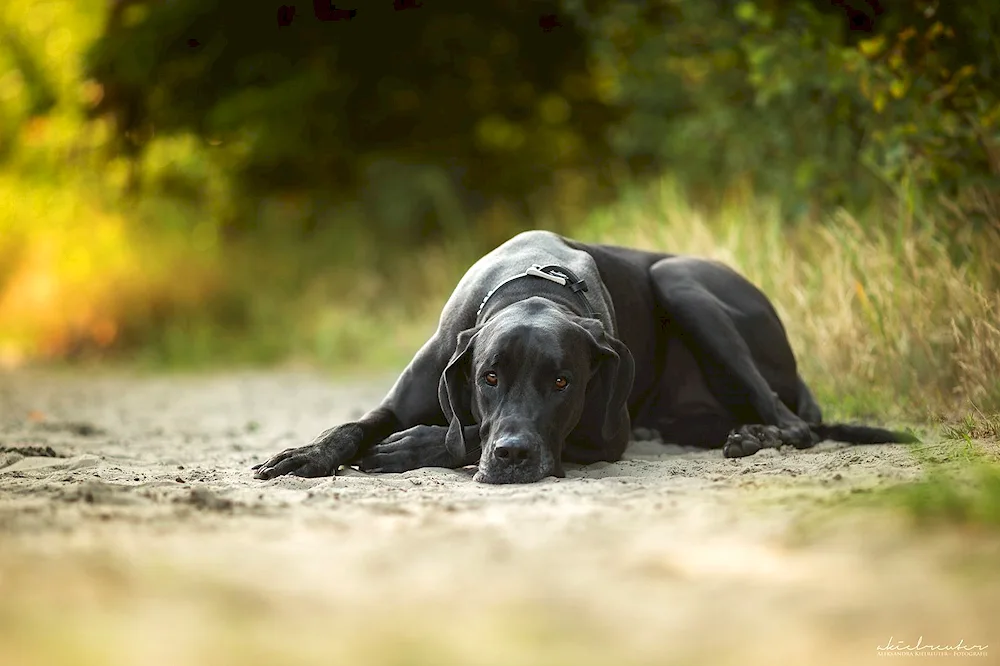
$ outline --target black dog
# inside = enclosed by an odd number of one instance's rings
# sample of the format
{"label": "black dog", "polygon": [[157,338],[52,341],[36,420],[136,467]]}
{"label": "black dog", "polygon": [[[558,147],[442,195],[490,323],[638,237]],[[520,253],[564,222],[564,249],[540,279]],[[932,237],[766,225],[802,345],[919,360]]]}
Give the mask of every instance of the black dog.
{"label": "black dog", "polygon": [[259,479],[290,473],[308,477],[333,475],[340,466],[354,464],[368,472],[399,472],[426,466],[460,467],[479,463],[475,480],[491,483],[534,482],[548,475],[563,476],[562,461],[586,464],[620,459],[634,426],[657,430],[666,442],[722,449],[725,457],[738,457],[783,445],[807,449],[825,438],[852,443],[915,442],[913,435],[862,426],[821,423],[821,411],[800,375],[782,323],[765,295],[735,271],[713,261],[610,246],[579,243],[543,230],[521,233],[483,257],[470,268],[444,306],[437,331],[418,352],[380,405],[356,422],[330,428],[305,447],[287,449],[254,468]]}

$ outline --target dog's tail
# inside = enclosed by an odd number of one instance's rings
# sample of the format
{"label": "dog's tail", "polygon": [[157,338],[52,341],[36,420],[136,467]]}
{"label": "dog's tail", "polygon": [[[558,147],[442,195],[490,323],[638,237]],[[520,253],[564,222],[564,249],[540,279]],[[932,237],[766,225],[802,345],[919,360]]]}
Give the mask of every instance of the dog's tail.
{"label": "dog's tail", "polygon": [[856,444],[907,443],[915,443],[921,441],[911,432],[894,431],[882,428],[851,424],[832,423],[828,424],[810,424],[811,431],[818,437],[819,441],[828,440]]}

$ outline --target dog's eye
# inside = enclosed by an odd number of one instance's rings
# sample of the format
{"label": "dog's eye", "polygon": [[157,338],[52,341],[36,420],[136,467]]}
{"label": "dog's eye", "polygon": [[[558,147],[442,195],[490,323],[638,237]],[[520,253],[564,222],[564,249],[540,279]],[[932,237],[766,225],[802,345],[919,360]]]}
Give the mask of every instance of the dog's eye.
{"label": "dog's eye", "polygon": [[557,390],[561,390],[565,389],[568,385],[568,380],[564,377],[561,376],[556,378],[555,383],[555,387]]}
{"label": "dog's eye", "polygon": [[483,378],[486,383],[491,386],[496,386],[498,382],[497,375],[495,372],[490,371],[483,374]]}

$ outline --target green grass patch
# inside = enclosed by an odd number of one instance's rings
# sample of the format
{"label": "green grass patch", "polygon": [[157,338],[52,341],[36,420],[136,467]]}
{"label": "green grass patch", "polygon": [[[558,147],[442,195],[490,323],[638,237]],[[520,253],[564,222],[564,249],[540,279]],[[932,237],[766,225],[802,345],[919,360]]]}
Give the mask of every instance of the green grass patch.
{"label": "green grass patch", "polygon": [[917,444],[912,447],[913,454],[924,466],[926,473],[922,479],[885,488],[873,494],[872,501],[899,509],[919,524],[946,524],[1000,528],[1000,457],[997,453],[1000,442],[1000,416],[977,413],[954,423],[942,425],[942,441],[932,444]]}

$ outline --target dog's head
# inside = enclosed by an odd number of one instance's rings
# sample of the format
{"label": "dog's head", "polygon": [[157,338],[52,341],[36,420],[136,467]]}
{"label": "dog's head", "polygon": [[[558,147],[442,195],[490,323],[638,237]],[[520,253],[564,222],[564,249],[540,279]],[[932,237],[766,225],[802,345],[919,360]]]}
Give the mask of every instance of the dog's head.
{"label": "dog's head", "polygon": [[479,423],[483,448],[475,480],[491,483],[532,483],[548,475],[563,476],[561,455],[567,436],[579,425],[593,425],[603,439],[610,442],[630,429],[627,402],[634,376],[634,362],[625,344],[608,334],[599,321],[569,314],[541,298],[530,298],[503,309],[483,325],[460,332],[454,353],[439,384],[439,400],[449,423],[447,446],[452,451],[464,450],[463,427]]}

